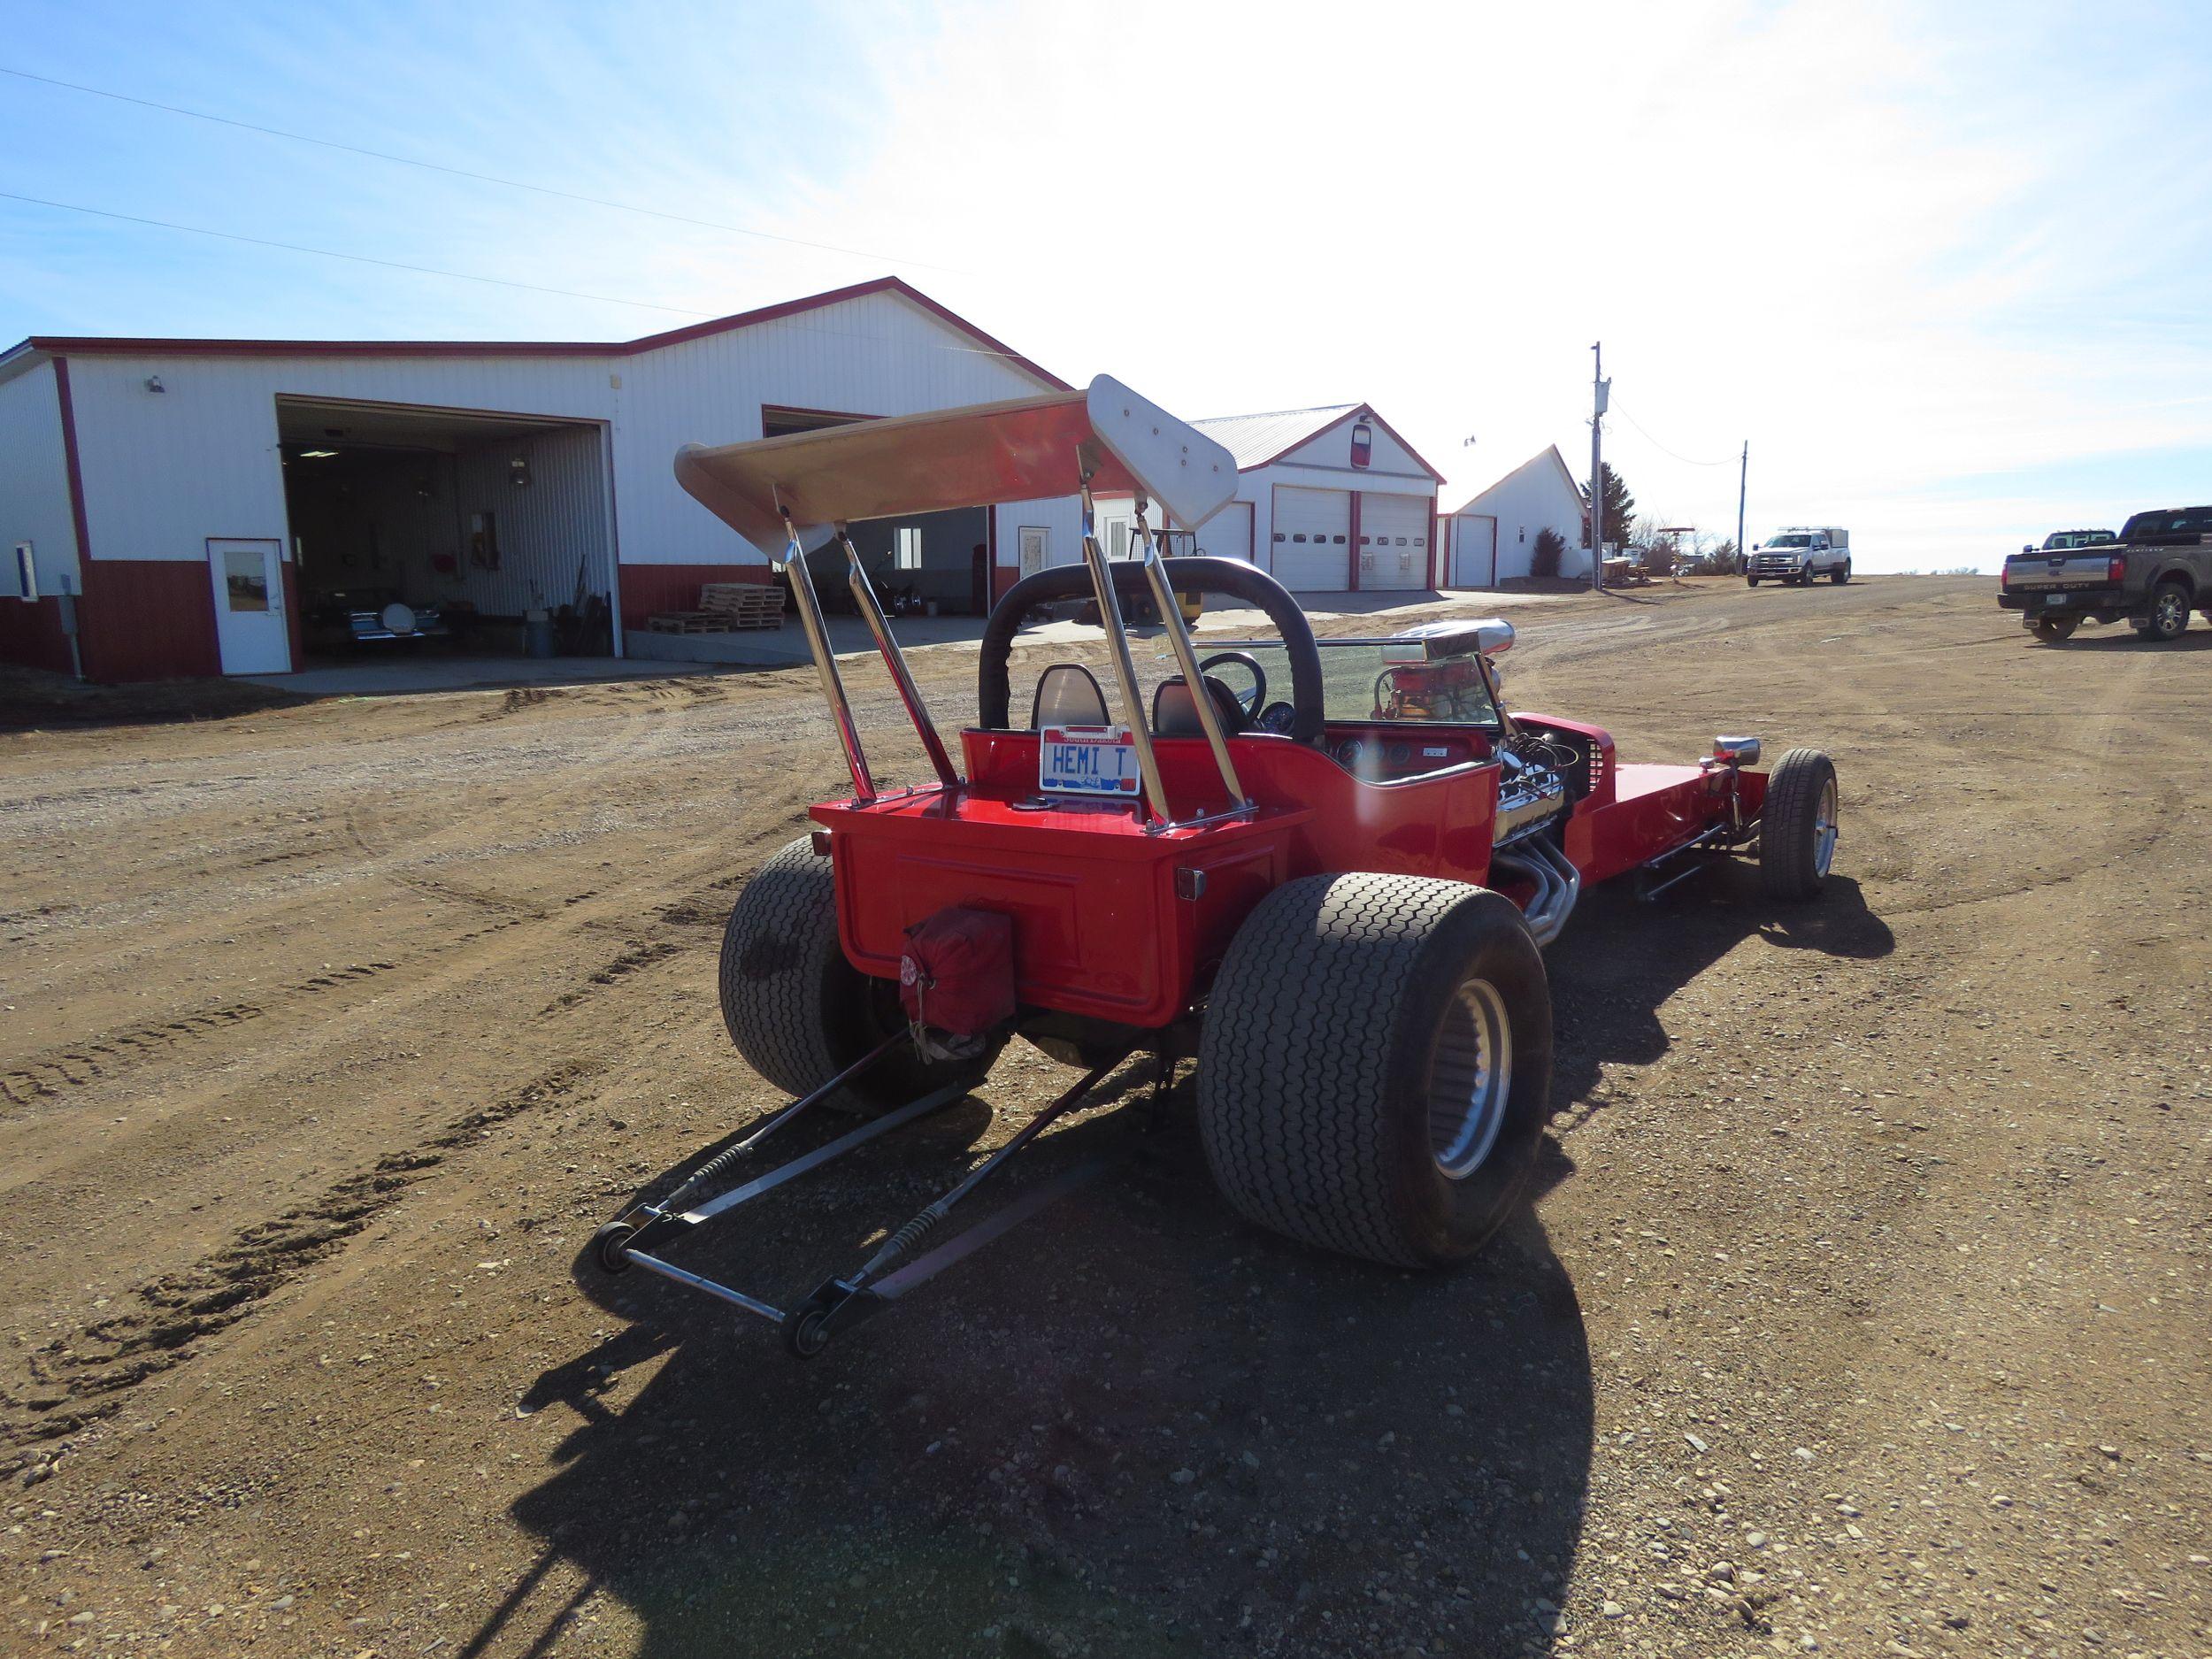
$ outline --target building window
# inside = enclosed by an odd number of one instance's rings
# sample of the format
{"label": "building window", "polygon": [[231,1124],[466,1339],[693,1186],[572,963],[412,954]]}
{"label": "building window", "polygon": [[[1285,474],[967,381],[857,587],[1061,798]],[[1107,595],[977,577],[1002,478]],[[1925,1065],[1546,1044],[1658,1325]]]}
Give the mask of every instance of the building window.
{"label": "building window", "polygon": [[920,571],[923,567],[922,538],[920,526],[901,526],[895,530],[895,568],[902,571]]}

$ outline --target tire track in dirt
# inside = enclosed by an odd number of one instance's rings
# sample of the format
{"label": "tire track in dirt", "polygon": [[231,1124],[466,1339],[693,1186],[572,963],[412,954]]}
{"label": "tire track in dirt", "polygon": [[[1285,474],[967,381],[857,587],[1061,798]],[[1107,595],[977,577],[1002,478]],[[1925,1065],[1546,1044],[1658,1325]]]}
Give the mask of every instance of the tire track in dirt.
{"label": "tire track in dirt", "polygon": [[[234,1003],[108,1033],[67,1047],[32,1056],[0,1074],[0,1093],[9,1106],[22,1109],[65,1095],[70,1090],[96,1083],[131,1066],[162,1055],[176,1044],[205,1037],[262,1018],[293,1000],[352,985],[396,971],[399,964],[377,961],[328,972],[279,991],[266,1001]],[[0,1122],[15,1114],[0,1112]]]}
{"label": "tire track in dirt", "polygon": [[[334,1183],[315,1200],[240,1230],[225,1247],[181,1272],[142,1282],[121,1297],[125,1309],[45,1344],[28,1356],[29,1386],[0,1388],[0,1448],[31,1447],[71,1434],[119,1409],[134,1387],[192,1359],[202,1343],[247,1317],[259,1303],[334,1252],[444,1163],[448,1156],[514,1118],[569,1097],[603,1065],[597,1061],[572,1061],[452,1121],[442,1132],[414,1147],[383,1156],[373,1166]],[[50,1464],[45,1457],[28,1452],[0,1466],[0,1476]]]}

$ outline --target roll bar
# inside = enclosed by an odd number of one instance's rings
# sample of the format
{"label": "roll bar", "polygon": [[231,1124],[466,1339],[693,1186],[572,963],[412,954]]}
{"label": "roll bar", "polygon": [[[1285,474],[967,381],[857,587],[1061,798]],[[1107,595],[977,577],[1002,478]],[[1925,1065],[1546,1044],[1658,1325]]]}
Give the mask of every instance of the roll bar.
{"label": "roll bar", "polygon": [[[1163,565],[1163,577],[1172,591],[1217,593],[1244,601],[1263,611],[1276,627],[1289,660],[1293,684],[1293,739],[1310,744],[1322,735],[1325,716],[1322,668],[1310,623],[1287,591],[1271,574],[1240,560],[1202,556],[1178,558]],[[1002,596],[989,617],[979,647],[979,724],[987,729],[1009,726],[1010,695],[1009,661],[1013,638],[1026,616],[1041,605],[1087,595],[1094,587],[1091,572],[1083,565],[1060,565],[1022,579]],[[1149,591],[1152,579],[1148,565],[1133,561],[1109,561],[1115,592],[1134,597]],[[1179,622],[1179,611],[1171,603],[1166,611]],[[1194,701],[1204,706],[1194,680]]]}

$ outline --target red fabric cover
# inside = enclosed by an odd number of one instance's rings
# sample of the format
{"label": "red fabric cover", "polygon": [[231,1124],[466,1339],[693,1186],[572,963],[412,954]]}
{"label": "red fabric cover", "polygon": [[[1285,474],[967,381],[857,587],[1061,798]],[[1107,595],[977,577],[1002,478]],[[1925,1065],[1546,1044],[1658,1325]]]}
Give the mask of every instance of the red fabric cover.
{"label": "red fabric cover", "polygon": [[941,910],[907,929],[900,973],[900,998],[906,1015],[912,1022],[961,1035],[986,1033],[1011,1018],[1016,1010],[1011,920],[1006,914],[955,906]]}

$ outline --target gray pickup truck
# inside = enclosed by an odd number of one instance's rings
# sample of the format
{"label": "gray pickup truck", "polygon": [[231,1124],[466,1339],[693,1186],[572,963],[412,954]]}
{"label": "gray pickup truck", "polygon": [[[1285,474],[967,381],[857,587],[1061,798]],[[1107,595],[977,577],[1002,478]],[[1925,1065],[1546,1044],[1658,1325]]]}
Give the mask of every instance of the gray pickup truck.
{"label": "gray pickup truck", "polygon": [[2146,641],[2170,642],[2184,635],[2191,610],[2202,610],[2212,621],[2212,505],[2139,512],[2129,518],[2116,541],[2085,546],[2032,548],[2008,557],[2000,579],[2000,606],[2022,612],[2023,626],[2046,644],[2063,641],[2085,620],[2104,623],[2127,619]]}

